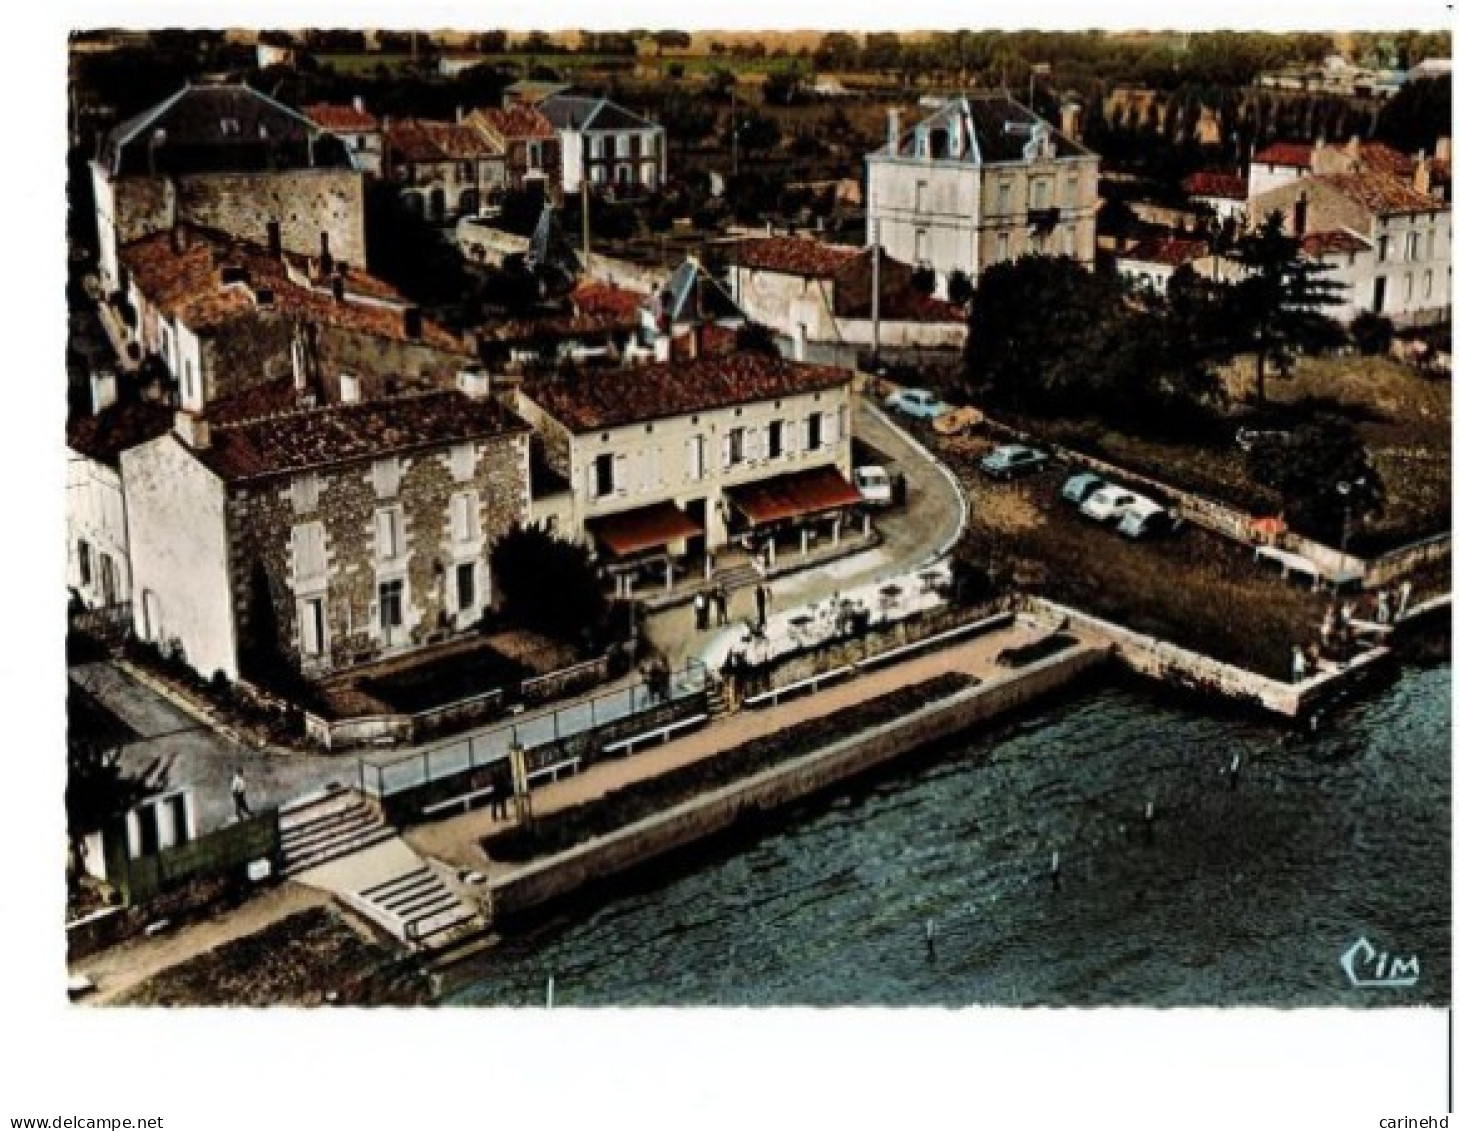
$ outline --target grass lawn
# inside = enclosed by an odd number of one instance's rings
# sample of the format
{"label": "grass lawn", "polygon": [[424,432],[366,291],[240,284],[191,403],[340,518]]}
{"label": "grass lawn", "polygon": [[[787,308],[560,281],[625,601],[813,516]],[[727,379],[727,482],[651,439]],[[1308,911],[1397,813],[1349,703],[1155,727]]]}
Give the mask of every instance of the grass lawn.
{"label": "grass lawn", "polygon": [[1315,641],[1327,598],[1257,567],[1250,551],[1201,529],[1188,528],[1164,542],[1132,542],[1111,529],[1088,522],[1057,495],[1068,468],[1057,467],[1009,484],[994,484],[975,469],[976,460],[992,445],[988,440],[935,438],[936,449],[970,489],[970,519],[965,539],[974,561],[999,563],[1009,569],[1019,588],[1277,679],[1287,676],[1292,645]]}

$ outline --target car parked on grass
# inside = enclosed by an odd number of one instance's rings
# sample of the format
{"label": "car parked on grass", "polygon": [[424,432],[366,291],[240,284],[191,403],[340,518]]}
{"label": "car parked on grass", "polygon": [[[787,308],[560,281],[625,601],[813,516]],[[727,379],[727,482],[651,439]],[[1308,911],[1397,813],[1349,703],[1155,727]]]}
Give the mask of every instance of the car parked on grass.
{"label": "car parked on grass", "polygon": [[1049,455],[1042,451],[1022,445],[1012,444],[997,447],[980,461],[979,466],[984,473],[994,478],[1008,480],[1018,475],[1034,471],[1048,463]]}
{"label": "car parked on grass", "polygon": [[1160,538],[1175,533],[1183,524],[1183,520],[1153,500],[1139,497],[1136,503],[1127,509],[1120,517],[1117,528],[1120,534],[1135,540]]}
{"label": "car parked on grass", "polygon": [[916,419],[933,419],[948,411],[950,407],[932,392],[923,388],[905,387],[895,391],[888,396],[884,403],[888,409]]}
{"label": "car parked on grass", "polygon": [[1081,505],[1093,494],[1109,484],[1105,479],[1092,473],[1082,472],[1070,476],[1061,487],[1061,498],[1077,506]]}
{"label": "car parked on grass", "polygon": [[853,482],[865,503],[871,506],[887,507],[893,503],[893,489],[892,478],[885,468],[877,465],[865,465],[853,469]]}
{"label": "car parked on grass", "polygon": [[1140,501],[1141,497],[1126,489],[1113,484],[1109,484],[1098,489],[1081,504],[1080,511],[1087,517],[1101,523],[1117,521],[1128,510]]}

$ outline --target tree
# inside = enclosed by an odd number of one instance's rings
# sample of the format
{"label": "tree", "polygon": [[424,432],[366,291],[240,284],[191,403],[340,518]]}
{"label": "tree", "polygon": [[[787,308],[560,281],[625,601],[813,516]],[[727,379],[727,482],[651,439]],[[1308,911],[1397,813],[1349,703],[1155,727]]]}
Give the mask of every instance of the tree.
{"label": "tree", "polygon": [[123,737],[108,713],[84,689],[72,682],[68,692],[67,779],[65,793],[68,838],[74,867],[79,872],[83,864],[82,845],[86,836],[101,829],[165,785],[160,763],[156,760],[138,775],[128,771],[121,763]]}
{"label": "tree", "polygon": [[949,274],[947,286],[948,301],[958,306],[966,306],[973,297],[974,290],[972,282],[966,273],[960,269],[955,269]]}
{"label": "tree", "polygon": [[799,98],[801,90],[800,76],[792,71],[779,70],[773,72],[766,77],[761,89],[763,99],[766,104],[784,106],[793,105]]}
{"label": "tree", "polygon": [[656,47],[656,54],[661,57],[666,49],[682,49],[687,50],[692,44],[692,37],[688,32],[673,30],[661,30],[653,33],[651,37]]}
{"label": "tree", "polygon": [[491,549],[491,567],[506,616],[522,626],[568,642],[595,646],[606,622],[607,604],[596,569],[586,546],[558,538],[539,527],[514,525]]}
{"label": "tree", "polygon": [[1415,152],[1420,149],[1432,153],[1438,138],[1451,134],[1452,83],[1449,77],[1422,79],[1407,83],[1380,110],[1374,132],[1375,137],[1405,152]]}
{"label": "tree", "polygon": [[1272,362],[1285,370],[1299,350],[1329,347],[1342,337],[1339,328],[1323,311],[1342,302],[1343,285],[1326,277],[1330,266],[1302,256],[1300,241],[1285,232],[1281,213],[1273,212],[1253,230],[1239,238],[1231,255],[1246,273],[1233,291],[1231,309],[1234,324],[1247,349],[1256,355],[1256,401],[1265,404],[1267,366]]}
{"label": "tree", "polygon": [[909,285],[913,291],[928,296],[932,295],[936,288],[936,274],[933,268],[926,266],[919,266],[912,271],[909,280]]}
{"label": "tree", "polygon": [[746,152],[762,152],[772,148],[780,141],[780,128],[775,119],[757,112],[751,111],[740,119],[738,126],[739,136],[739,143]]}
{"label": "tree", "polygon": [[1349,332],[1360,353],[1367,357],[1388,354],[1394,336],[1394,324],[1387,318],[1368,311],[1364,311],[1356,316],[1349,327]]}
{"label": "tree", "polygon": [[1276,490],[1283,497],[1288,523],[1308,534],[1332,542],[1343,540],[1350,523],[1383,510],[1385,490],[1382,480],[1355,428],[1341,419],[1322,417],[1298,427],[1289,437],[1273,436],[1261,438],[1248,453],[1248,472],[1253,481]]}

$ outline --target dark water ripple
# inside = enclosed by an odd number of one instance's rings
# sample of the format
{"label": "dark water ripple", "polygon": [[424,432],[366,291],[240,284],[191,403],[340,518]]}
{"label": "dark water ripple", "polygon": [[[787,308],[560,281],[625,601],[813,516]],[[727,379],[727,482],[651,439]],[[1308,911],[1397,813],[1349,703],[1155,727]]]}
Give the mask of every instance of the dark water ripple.
{"label": "dark water ripple", "polygon": [[[609,902],[582,906],[505,943],[449,1001],[469,1005],[540,1005],[549,974],[561,1005],[1241,1005],[1382,1007],[1445,1003],[1450,995],[1450,666],[1407,668],[1391,686],[1343,712],[1316,738],[1297,738],[1255,721],[1170,707],[1151,694],[1119,687],[1071,699],[934,753],[884,778],[792,812],[770,833],[726,844],[627,886]],[[1421,981],[1411,989],[1353,989],[1337,959],[1360,935],[1393,954],[1420,956]],[[1226,770],[1237,752],[1243,762],[1237,790],[1230,789]],[[1054,891],[1047,872],[1053,851],[1061,857],[1061,885]],[[925,947],[926,921],[936,923],[935,957]],[[1155,802],[1153,837],[1147,837],[1144,808]]]}

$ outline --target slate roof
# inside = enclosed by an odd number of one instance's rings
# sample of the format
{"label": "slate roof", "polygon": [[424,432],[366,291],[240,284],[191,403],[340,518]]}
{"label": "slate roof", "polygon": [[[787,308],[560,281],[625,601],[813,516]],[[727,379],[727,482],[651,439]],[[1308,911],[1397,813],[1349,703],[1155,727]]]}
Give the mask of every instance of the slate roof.
{"label": "slate roof", "polygon": [[746,316],[721,284],[704,270],[701,264],[693,258],[686,258],[649,300],[649,307],[666,310],[672,322],[708,319],[727,322],[746,321]]}
{"label": "slate roof", "polygon": [[[953,128],[965,139],[961,157],[943,156],[935,160],[971,164],[981,164],[1022,161],[1034,127],[1039,125],[1053,141],[1055,155],[1060,158],[1092,156],[1092,152],[1068,137],[1025,106],[1002,94],[961,95],[951,99],[934,113],[901,133],[897,141],[895,156],[914,156],[917,131],[924,128],[935,132]],[[892,156],[889,146],[884,146],[872,156]]]}
{"label": "slate roof", "polygon": [[[200,334],[266,310],[301,319],[401,341],[406,340],[403,311],[410,304],[387,283],[349,267],[344,275],[345,302],[334,299],[329,280],[312,278],[312,263],[298,256],[273,257],[262,247],[205,229],[184,225],[180,230],[185,243],[181,249],[174,246],[172,230],[164,230],[123,246],[120,255],[134,282],[148,302]],[[435,322],[422,318],[421,342],[435,348],[464,354],[463,342]],[[222,267],[241,267],[247,274],[246,284],[223,284]],[[269,305],[258,301],[261,291],[272,295]]]}
{"label": "slate roof", "polygon": [[473,398],[453,390],[399,396],[376,401],[296,411],[229,424],[213,424],[209,447],[192,450],[198,459],[227,482],[236,483],[448,445],[463,441],[526,431],[528,426],[493,399]]}
{"label": "slate roof", "polygon": [[569,379],[548,379],[528,383],[522,390],[548,414],[575,433],[584,433],[835,388],[851,381],[850,370],[800,363],[760,353],[738,353],[617,370],[598,370]]}
{"label": "slate roof", "polygon": [[165,434],[172,427],[173,411],[169,406],[145,401],[115,403],[98,414],[71,420],[67,426],[67,446],[79,454],[114,467],[118,466],[120,453]]}
{"label": "slate roof", "polygon": [[297,111],[244,84],[187,85],[167,99],[115,127],[103,141],[98,160],[112,175],[145,174],[155,167],[158,173],[199,173],[254,169],[353,168],[346,146]]}
{"label": "slate roof", "polygon": [[538,108],[557,130],[571,129],[589,132],[600,132],[626,130],[641,130],[657,128],[654,122],[622,106],[603,98],[559,94],[548,98],[539,104]]}

